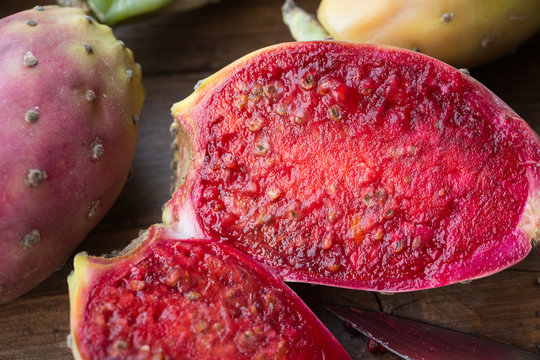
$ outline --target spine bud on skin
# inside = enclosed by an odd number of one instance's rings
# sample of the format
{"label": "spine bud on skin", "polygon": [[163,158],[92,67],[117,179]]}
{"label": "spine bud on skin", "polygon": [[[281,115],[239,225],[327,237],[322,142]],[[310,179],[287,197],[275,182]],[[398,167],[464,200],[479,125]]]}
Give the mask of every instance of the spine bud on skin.
{"label": "spine bud on skin", "polygon": [[39,231],[34,229],[23,237],[23,239],[21,243],[22,247],[26,248],[30,248],[32,247],[41,241],[41,235]]}
{"label": "spine bud on skin", "polygon": [[39,106],[38,108],[37,106],[32,109],[27,110],[25,114],[25,120],[29,123],[35,123],[39,118]]}
{"label": "spine bud on skin", "polygon": [[38,61],[34,54],[30,51],[27,51],[25,55],[24,54],[23,62],[26,67],[33,67],[37,65]]}
{"label": "spine bud on skin", "polygon": [[25,180],[25,185],[36,188],[37,187],[38,187],[40,183],[47,179],[47,173],[44,171],[37,169],[29,169],[27,177]]}

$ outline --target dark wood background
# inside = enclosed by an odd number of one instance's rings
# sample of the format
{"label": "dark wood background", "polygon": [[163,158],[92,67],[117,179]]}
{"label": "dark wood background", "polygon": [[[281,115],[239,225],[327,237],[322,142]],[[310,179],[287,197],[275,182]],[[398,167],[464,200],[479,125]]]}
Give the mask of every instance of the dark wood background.
{"label": "dark wood background", "polygon": [[[109,213],[77,249],[98,255],[122,248],[143,229],[160,220],[162,204],[169,198],[172,179],[169,164],[171,159],[169,125],[172,121],[169,110],[172,104],[190,94],[196,82],[250,51],[275,43],[293,40],[281,19],[280,7],[283,0],[223,0],[219,3],[186,13],[162,14],[118,27],[115,32],[134,52],[138,62],[142,64],[147,98],[143,109],[139,140],[134,166],[134,175]],[[375,356],[368,353],[363,338],[347,330],[342,323],[320,307],[324,303],[354,304],[367,308],[384,311],[477,335],[518,347],[538,354],[540,345],[540,252],[537,247],[523,262],[501,273],[470,283],[419,292],[389,295],[298,284],[292,286],[336,336],[354,359],[393,358],[390,354]],[[72,359],[66,340],[69,330],[69,304],[66,277],[72,269],[72,257],[63,267],[36,288],[14,301],[0,306],[0,359]],[[489,87],[529,122],[536,132],[540,132],[540,33],[512,54],[487,66],[471,69],[471,74]],[[35,6],[34,0],[0,0],[0,17]],[[298,1],[309,10],[316,10],[317,0]],[[40,5],[52,4],[55,0],[48,0]]]}

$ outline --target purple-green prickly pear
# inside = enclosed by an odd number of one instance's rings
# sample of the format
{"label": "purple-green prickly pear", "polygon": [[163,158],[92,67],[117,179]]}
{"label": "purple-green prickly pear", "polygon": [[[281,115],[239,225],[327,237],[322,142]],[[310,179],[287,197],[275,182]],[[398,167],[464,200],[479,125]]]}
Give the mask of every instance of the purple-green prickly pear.
{"label": "purple-green prickly pear", "polygon": [[65,260],[108,210],[119,194],[127,178],[134,155],[139,117],[144,95],[142,87],[140,66],[134,62],[132,52],[115,38],[110,28],[98,23],[81,9],[50,6],[38,6],[33,9],[15,14],[0,20],[0,121],[2,129],[0,135],[0,303],[8,301],[22,294],[46,278],[61,262]]}

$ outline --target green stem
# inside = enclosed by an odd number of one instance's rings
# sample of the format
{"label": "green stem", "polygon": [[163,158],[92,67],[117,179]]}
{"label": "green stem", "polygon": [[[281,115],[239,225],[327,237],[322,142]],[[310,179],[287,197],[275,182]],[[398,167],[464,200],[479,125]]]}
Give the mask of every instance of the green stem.
{"label": "green stem", "polygon": [[300,7],[292,0],[286,0],[282,8],[282,12],[283,20],[289,28],[294,39],[299,41],[318,40],[328,39],[331,37],[311,13],[310,14]]}

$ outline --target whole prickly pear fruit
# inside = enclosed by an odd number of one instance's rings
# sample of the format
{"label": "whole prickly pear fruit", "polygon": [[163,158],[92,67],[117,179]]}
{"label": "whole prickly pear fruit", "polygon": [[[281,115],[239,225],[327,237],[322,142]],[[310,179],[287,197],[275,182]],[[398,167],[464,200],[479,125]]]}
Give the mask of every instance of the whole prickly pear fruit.
{"label": "whole prickly pear fruit", "polygon": [[225,245],[206,240],[190,239],[180,240],[171,228],[157,225],[152,227],[129,247],[133,249],[114,259],[96,258],[79,253],[74,259],[75,270],[69,278],[71,313],[71,344],[75,359],[247,359],[292,359],[297,360],[350,359],[346,352],[304,303],[274,274],[269,272],[246,255]]}
{"label": "whole prickly pear fruit", "polygon": [[20,295],[42,281],[68,256],[108,210],[119,194],[127,177],[134,156],[139,115],[144,96],[142,88],[140,67],[134,63],[131,51],[115,38],[110,28],[96,22],[81,9],[37,6],[33,9],[18,13],[0,20],[0,101],[2,112],[0,116],[0,180],[0,303],[8,301]]}
{"label": "whole prickly pear fruit", "polygon": [[540,0],[510,0],[502,1],[480,0],[434,0],[430,1],[404,0],[322,0],[317,12],[317,18],[320,23],[296,5],[293,0],[286,0],[283,9],[284,21],[288,24],[296,40],[310,40],[321,39],[330,36],[338,40],[391,45],[416,50],[456,66],[467,67],[478,65],[495,59],[512,51],[540,29]]}
{"label": "whole prickly pear fruit", "polygon": [[[184,11],[191,10],[209,4],[218,2],[220,0],[87,0],[86,3],[100,21],[111,26],[123,21],[139,16],[158,11],[168,10],[173,11]],[[71,2],[73,0],[59,0],[59,3]]]}

